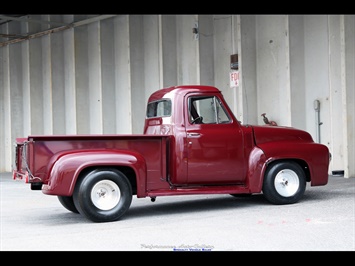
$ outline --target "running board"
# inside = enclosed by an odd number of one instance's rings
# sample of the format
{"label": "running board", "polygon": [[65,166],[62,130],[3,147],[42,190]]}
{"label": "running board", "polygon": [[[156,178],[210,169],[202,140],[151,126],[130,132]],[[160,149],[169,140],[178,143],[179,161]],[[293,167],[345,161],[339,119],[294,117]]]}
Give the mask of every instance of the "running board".
{"label": "running board", "polygon": [[151,197],[175,195],[186,195],[207,194],[249,194],[251,193],[249,188],[241,186],[200,186],[202,187],[184,188],[176,188],[176,187],[169,189],[163,189],[151,191],[148,192],[147,196]]}

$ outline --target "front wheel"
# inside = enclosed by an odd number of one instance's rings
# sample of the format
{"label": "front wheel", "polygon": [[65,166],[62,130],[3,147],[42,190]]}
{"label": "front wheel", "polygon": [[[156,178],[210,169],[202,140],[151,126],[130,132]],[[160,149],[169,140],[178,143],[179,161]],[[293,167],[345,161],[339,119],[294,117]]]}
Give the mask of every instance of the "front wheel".
{"label": "front wheel", "polygon": [[305,191],[306,185],[306,179],[305,174],[301,167],[297,163],[289,161],[285,161],[274,164],[267,169],[264,180],[263,185],[263,193],[266,199],[271,203],[280,205],[285,204],[292,204],[298,202],[303,195]]}
{"label": "front wheel", "polygon": [[130,207],[132,199],[132,188],[126,176],[121,172],[115,169],[96,169],[79,180],[74,191],[73,198],[75,206],[79,212],[81,214],[93,222],[106,222],[117,221]]}

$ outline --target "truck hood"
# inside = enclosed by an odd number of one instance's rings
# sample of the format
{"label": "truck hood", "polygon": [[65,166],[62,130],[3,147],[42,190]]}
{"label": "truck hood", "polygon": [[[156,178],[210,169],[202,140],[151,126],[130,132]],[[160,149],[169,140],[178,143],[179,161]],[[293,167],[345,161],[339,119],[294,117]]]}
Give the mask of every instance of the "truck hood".
{"label": "truck hood", "polygon": [[252,125],[256,145],[262,144],[263,143],[279,141],[295,141],[314,142],[312,136],[307,132],[303,130],[297,129],[292,127],[272,126],[258,126]]}

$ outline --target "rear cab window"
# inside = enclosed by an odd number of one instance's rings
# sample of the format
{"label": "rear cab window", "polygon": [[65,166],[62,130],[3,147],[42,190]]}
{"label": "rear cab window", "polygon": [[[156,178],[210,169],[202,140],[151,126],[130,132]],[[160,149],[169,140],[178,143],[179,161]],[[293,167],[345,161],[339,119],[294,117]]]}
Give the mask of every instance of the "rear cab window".
{"label": "rear cab window", "polygon": [[172,104],[170,99],[163,99],[161,100],[155,101],[148,104],[147,108],[147,112],[146,114],[147,118],[166,117],[172,116],[171,115],[172,111]]}

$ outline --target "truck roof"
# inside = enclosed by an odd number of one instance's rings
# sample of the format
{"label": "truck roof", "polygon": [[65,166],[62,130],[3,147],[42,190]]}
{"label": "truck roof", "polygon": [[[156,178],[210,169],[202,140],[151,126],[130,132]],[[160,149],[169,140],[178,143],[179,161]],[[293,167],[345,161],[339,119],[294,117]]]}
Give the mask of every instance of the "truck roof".
{"label": "truck roof", "polygon": [[185,94],[187,91],[192,92],[219,92],[221,91],[217,88],[213,86],[203,85],[182,85],[178,86],[173,86],[165,88],[163,88],[155,92],[149,97],[148,102],[150,102],[158,100],[164,98],[170,98],[172,93],[173,94]]}

